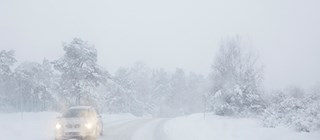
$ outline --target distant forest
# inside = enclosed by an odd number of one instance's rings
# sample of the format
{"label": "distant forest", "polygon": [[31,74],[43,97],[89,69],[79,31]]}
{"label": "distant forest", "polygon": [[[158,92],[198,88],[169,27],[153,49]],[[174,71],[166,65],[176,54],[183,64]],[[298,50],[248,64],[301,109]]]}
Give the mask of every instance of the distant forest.
{"label": "distant forest", "polygon": [[121,67],[115,73],[111,74],[104,68],[97,64],[97,57],[98,53],[94,46],[79,38],[75,38],[70,42],[63,45],[64,55],[56,60],[50,60],[44,59],[42,63],[32,62],[23,62],[17,63],[13,50],[1,50],[0,55],[0,112],[15,112],[62,111],[71,106],[78,105],[90,105],[105,113],[130,113],[138,116],[147,115],[152,115],[160,117],[170,117],[206,112],[224,116],[255,117],[263,120],[264,125],[268,127],[275,127],[280,124],[288,125],[299,131],[309,132],[320,129],[320,83],[316,84],[312,89],[304,89],[297,87],[292,87],[282,90],[266,91],[263,87],[263,65],[259,60],[259,56],[253,53],[247,45],[243,43],[239,37],[222,40],[219,51],[215,54],[211,54],[215,57],[211,66],[211,74],[203,75],[192,72],[186,73],[184,69],[178,68],[173,72],[169,72],[164,69],[153,69],[141,62],[137,62],[130,67]]}

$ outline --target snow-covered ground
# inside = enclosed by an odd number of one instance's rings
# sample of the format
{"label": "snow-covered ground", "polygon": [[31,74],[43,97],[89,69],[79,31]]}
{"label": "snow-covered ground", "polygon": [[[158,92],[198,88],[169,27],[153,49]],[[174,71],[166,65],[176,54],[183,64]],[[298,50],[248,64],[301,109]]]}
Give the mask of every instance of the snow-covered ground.
{"label": "snow-covered ground", "polygon": [[0,134],[1,140],[53,140],[54,134],[55,118],[59,115],[58,113],[50,112],[43,112],[41,113],[25,113],[21,114],[21,113],[0,114]]}
{"label": "snow-covered ground", "polygon": [[254,119],[231,118],[212,115],[207,115],[205,121],[202,114],[195,114],[188,116],[184,117],[180,117],[172,119],[167,123],[165,128],[168,136],[173,140],[236,140],[316,140],[320,138],[320,132],[306,133],[299,133],[284,127],[280,128],[268,128],[262,127],[260,122]]}
{"label": "snow-covered ground", "polygon": [[[202,114],[195,114],[188,116],[173,118],[153,118],[149,116],[147,117],[135,117],[129,114],[118,114],[116,115],[103,115],[105,129],[104,136],[98,139],[103,140],[214,140],[277,140],[318,140],[320,137],[320,132],[304,133],[296,132],[287,128],[265,128],[260,125],[260,122],[254,119],[240,119],[207,115],[205,121]],[[44,112],[40,113],[23,113],[23,120],[20,113],[0,114],[0,139],[11,140],[53,140],[54,136],[54,130],[55,118],[60,114],[51,112]]]}

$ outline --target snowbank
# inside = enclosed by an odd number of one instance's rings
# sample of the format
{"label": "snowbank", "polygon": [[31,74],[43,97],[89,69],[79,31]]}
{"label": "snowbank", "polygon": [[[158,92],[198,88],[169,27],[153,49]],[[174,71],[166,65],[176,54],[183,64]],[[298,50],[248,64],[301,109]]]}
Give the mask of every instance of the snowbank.
{"label": "snowbank", "polygon": [[18,113],[0,114],[0,136],[6,140],[29,140],[48,139],[52,139],[54,134],[55,119],[59,114],[60,113],[50,112],[43,112],[39,113]]}
{"label": "snowbank", "polygon": [[223,117],[212,115],[207,115],[205,121],[203,115],[204,114],[196,114],[188,116],[175,118],[167,122],[165,126],[165,131],[169,137],[173,140],[213,140],[211,139],[220,140],[282,140],[318,140],[320,137],[320,132],[306,133],[300,133],[290,129],[282,127],[276,128],[268,128],[262,127],[261,123],[257,120],[253,119],[233,118]]}

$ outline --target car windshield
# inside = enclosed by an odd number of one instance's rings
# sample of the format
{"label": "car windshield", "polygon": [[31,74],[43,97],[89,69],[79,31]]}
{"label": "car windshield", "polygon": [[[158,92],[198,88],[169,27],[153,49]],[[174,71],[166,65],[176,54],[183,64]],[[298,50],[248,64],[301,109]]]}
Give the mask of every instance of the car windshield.
{"label": "car windshield", "polygon": [[93,111],[88,109],[71,109],[67,111],[67,112],[62,116],[66,118],[70,118],[85,117],[93,117],[94,115]]}

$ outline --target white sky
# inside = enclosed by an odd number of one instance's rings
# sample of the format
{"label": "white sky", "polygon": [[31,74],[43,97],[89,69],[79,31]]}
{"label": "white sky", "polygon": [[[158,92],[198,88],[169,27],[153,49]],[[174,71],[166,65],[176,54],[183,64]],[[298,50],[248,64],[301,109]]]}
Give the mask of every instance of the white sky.
{"label": "white sky", "polygon": [[259,53],[262,61],[265,65],[265,84],[267,88],[281,88],[291,85],[310,86],[320,79],[320,0],[314,0],[183,0],[160,0],[156,1],[150,0],[0,0],[0,49],[16,49],[16,55],[19,61],[41,61],[44,57],[53,60],[59,58],[63,53],[61,43],[70,41],[75,37],[80,37],[95,45],[99,54],[99,63],[113,73],[119,66],[128,66],[137,61],[142,61],[154,68],[163,67],[168,70],[173,70],[178,67],[204,74],[208,74],[216,51],[222,38],[230,36],[239,35],[250,41]]}

